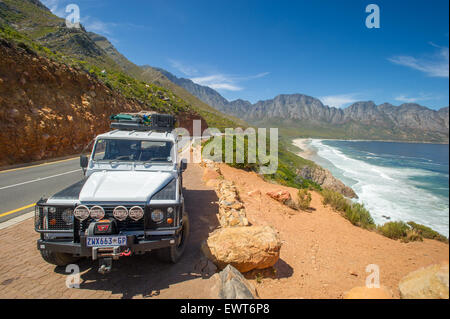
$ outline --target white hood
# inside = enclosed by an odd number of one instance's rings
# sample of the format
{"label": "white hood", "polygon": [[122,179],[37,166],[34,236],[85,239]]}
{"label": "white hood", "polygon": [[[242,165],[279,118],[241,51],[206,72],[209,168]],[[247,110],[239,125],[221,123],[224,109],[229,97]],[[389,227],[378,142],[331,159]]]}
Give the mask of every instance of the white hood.
{"label": "white hood", "polygon": [[156,192],[160,190],[161,186],[167,184],[173,177],[171,173],[167,172],[132,171],[104,171],[100,172],[95,172],[91,174],[85,183],[79,195],[80,202],[91,201],[117,201],[140,202],[146,202]]}

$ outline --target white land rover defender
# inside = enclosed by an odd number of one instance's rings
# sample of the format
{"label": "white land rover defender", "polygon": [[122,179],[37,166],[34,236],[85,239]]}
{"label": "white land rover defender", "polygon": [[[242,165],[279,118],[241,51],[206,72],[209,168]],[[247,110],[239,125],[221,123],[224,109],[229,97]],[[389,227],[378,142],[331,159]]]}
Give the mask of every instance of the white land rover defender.
{"label": "white land rover defender", "polygon": [[175,120],[173,116],[153,113],[113,114],[111,126],[116,130],[96,136],[90,157],[80,155],[80,164],[86,174],[84,179],[47,199],[41,199],[35,206],[35,230],[40,233],[40,238],[37,242],[37,247],[45,261],[61,266],[76,262],[80,257],[90,257],[94,260],[99,260],[99,272],[104,274],[111,270],[112,261],[133,254],[140,254],[157,249],[157,255],[165,261],[174,263],[179,260],[184,251],[189,233],[189,220],[184,208],[184,200],[182,190],[182,174],[188,163],[183,159],[178,159],[178,148],[179,138],[173,132]]}

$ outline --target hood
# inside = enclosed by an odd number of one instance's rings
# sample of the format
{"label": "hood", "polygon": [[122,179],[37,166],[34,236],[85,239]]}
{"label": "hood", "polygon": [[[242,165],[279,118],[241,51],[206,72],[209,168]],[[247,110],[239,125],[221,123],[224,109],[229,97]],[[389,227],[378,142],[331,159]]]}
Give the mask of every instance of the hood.
{"label": "hood", "polygon": [[104,171],[92,173],[86,181],[79,195],[80,202],[91,201],[112,201],[145,202],[165,185],[173,178],[172,174],[168,172],[130,171]]}

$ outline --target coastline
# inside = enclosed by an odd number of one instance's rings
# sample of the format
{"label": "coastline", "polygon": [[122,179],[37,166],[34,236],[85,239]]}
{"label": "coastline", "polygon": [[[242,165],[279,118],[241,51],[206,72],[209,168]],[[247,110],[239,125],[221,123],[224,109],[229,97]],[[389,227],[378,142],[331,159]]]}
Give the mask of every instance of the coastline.
{"label": "coastline", "polygon": [[[410,216],[401,216],[401,214],[394,214],[393,216],[385,213],[381,214],[380,209],[384,207],[378,202],[376,204],[372,201],[367,203],[371,212],[373,217],[377,220],[377,224],[381,225],[390,221],[402,221],[406,222],[410,220],[423,224],[426,224],[433,229],[440,229],[439,233],[448,237],[448,229],[446,230],[442,229],[441,221],[438,227],[435,220],[434,221],[426,219],[421,215],[417,215],[411,212],[406,215]],[[319,151],[310,146],[311,141],[317,140],[322,141],[330,140],[331,141],[346,141],[348,140],[336,139],[324,139],[302,138],[299,138],[291,140],[293,145],[301,149],[300,151],[295,151],[295,154],[299,156],[304,157],[318,165],[321,166],[321,159],[327,160],[327,158],[320,157],[317,153]],[[369,196],[367,192],[361,192],[361,187],[357,187],[355,191],[359,189],[358,196],[363,200],[368,200]],[[372,184],[368,184],[364,187],[369,187],[379,189],[375,186],[385,185],[383,184],[374,184],[372,180]],[[370,199],[372,200],[373,195],[383,196],[384,192],[370,193]],[[404,201],[397,204],[395,200],[388,205],[395,205],[393,206],[401,205]],[[357,169],[351,171],[353,175],[358,173]],[[385,202],[389,200],[390,196],[384,198]],[[377,206],[373,212],[371,207],[371,206]],[[352,178],[356,180],[360,180],[354,176]],[[447,145],[445,144],[434,144],[437,145]],[[396,141],[395,143],[404,143]],[[425,144],[433,144],[431,143],[422,143]],[[445,221],[442,225],[446,225]],[[385,174],[381,174],[382,177]]]}

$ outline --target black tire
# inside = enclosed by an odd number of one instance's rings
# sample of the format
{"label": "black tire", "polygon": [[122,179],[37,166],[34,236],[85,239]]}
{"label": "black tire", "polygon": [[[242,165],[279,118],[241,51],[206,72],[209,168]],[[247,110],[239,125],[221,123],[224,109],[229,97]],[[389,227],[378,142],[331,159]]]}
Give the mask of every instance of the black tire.
{"label": "black tire", "polygon": [[46,250],[41,250],[41,255],[44,260],[48,263],[58,266],[66,266],[66,265],[74,263],[80,259],[79,257],[75,257],[70,254],[65,253],[53,252]]}
{"label": "black tire", "polygon": [[190,227],[188,213],[184,213],[182,221],[182,225],[181,236],[180,242],[176,245],[165,248],[160,249],[156,250],[158,259],[164,262],[174,264],[178,262],[182,256],[185,250],[189,236]]}

